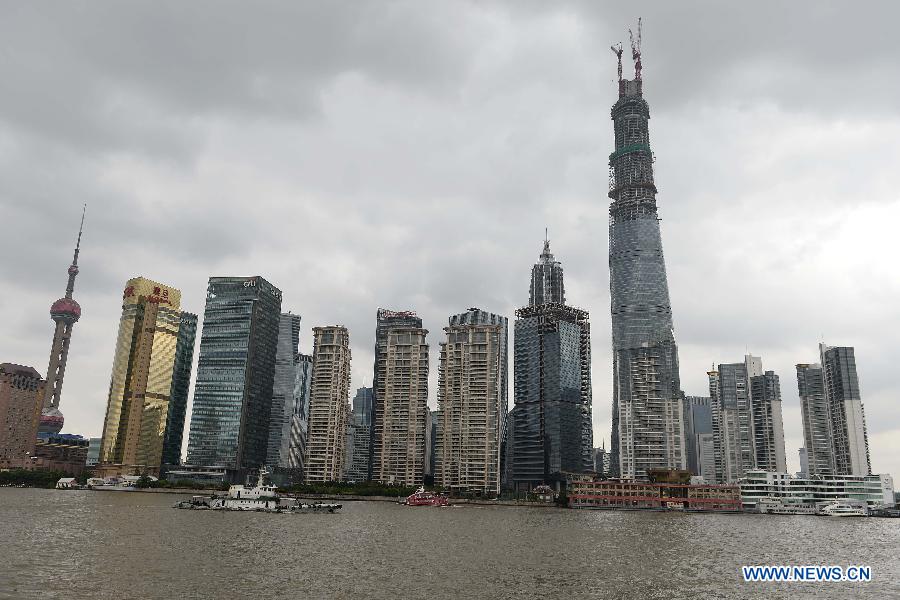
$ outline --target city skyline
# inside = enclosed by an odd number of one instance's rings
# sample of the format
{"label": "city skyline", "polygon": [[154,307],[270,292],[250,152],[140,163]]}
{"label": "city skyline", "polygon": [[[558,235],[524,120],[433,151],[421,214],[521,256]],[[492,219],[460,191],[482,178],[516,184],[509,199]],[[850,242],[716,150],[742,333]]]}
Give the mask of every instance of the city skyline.
{"label": "city skyline", "polygon": [[[195,90],[176,79],[135,70],[138,86],[116,66],[86,52],[69,58],[77,66],[93,65],[127,93],[125,108],[162,125],[158,134],[85,118],[83,131],[72,124],[91,109],[76,103],[75,117],[56,116],[54,132],[33,120],[43,106],[5,111],[4,122],[22,147],[0,158],[5,182],[0,209],[19,224],[0,243],[20,263],[4,265],[0,278],[10,291],[0,302],[13,321],[0,334],[1,360],[43,368],[52,331],[45,304],[59,295],[60,271],[71,252],[71,233],[84,200],[91,204],[90,233],[79,262],[78,299],[85,311],[70,351],[65,396],[66,431],[97,437],[102,426],[123,279],[136,272],[163,279],[183,291],[182,309],[200,314],[207,278],[214,274],[261,273],[284,291],[284,309],[302,315],[301,348],[312,348],[311,326],[338,322],[348,326],[354,356],[351,389],[371,383],[374,307],[395,306],[416,310],[433,332],[460,306],[484,306],[510,317],[526,292],[522,278],[548,225],[554,251],[565,258],[567,294],[592,315],[594,446],[609,445],[611,397],[606,249],[606,156],[610,146],[608,107],[615,99],[615,67],[607,48],[637,16],[612,10],[600,15],[583,8],[581,25],[553,12],[500,14],[513,39],[480,46],[462,63],[437,51],[457,44],[442,28],[424,60],[436,76],[390,55],[371,60],[350,51],[350,65],[300,65],[323,102],[302,115],[303,89],[290,107],[264,89],[262,101],[226,86],[221,98],[193,97]],[[855,347],[869,432],[873,472],[900,473],[900,424],[892,409],[897,393],[883,332],[896,329],[898,288],[877,258],[897,254],[897,241],[875,235],[900,207],[880,181],[858,181],[848,160],[861,149],[885,143],[871,131],[898,127],[880,111],[863,118],[849,91],[860,86],[851,70],[881,59],[870,54],[845,63],[825,81],[832,99],[806,98],[797,120],[797,83],[774,85],[803,66],[815,72],[818,34],[808,33],[809,51],[775,37],[777,60],[730,40],[744,55],[664,11],[644,13],[646,92],[653,107],[653,148],[664,160],[657,164],[670,291],[679,348],[681,386],[687,395],[705,395],[708,366],[753,352],[781,378],[788,470],[798,471],[797,449],[803,442],[794,364],[814,361],[819,341]],[[392,102],[420,115],[426,146],[412,145],[366,120],[353,96],[371,97],[374,114],[410,137],[417,131],[390,108]],[[24,189],[25,164],[38,150],[48,150],[44,164],[58,171],[59,182]],[[462,210],[486,210],[485,226],[458,239],[440,228]],[[677,45],[693,35],[689,47],[714,41],[725,56],[711,68]],[[464,160],[467,142],[438,123],[448,118],[467,133],[486,127],[477,137],[478,164]],[[327,250],[320,232],[342,218],[346,246]],[[325,143],[321,160],[290,134],[316,133]],[[763,83],[753,85],[747,55],[772,68]],[[494,89],[472,65],[511,79],[508,91]],[[414,19],[409,45],[427,44],[428,21]],[[436,408],[436,344],[431,343],[429,407]],[[491,13],[470,8],[457,17],[492,27]],[[175,125],[191,114],[202,118],[195,131],[177,132]],[[287,132],[278,133],[248,114],[284,121]],[[347,127],[365,128],[364,144],[355,150]],[[547,51],[546,63],[534,64],[528,41]],[[294,233],[292,245],[280,246],[269,231]],[[270,141],[274,149],[249,157],[227,147],[261,150]],[[368,157],[384,171],[365,169],[348,178]],[[414,220],[398,222],[397,212],[419,210]],[[274,210],[300,207],[301,220]],[[437,162],[441,157],[463,175],[461,186],[450,168]],[[42,220],[48,209],[57,214],[52,224]],[[27,242],[48,231],[40,247]],[[284,71],[276,71],[275,82],[289,81]],[[248,68],[268,66],[265,55]],[[388,147],[397,157],[376,156]],[[426,174],[406,181],[409,170]],[[84,85],[100,85],[95,73]],[[723,89],[737,77],[736,91]],[[828,25],[834,17],[815,12]],[[848,310],[857,301],[865,311]]]}

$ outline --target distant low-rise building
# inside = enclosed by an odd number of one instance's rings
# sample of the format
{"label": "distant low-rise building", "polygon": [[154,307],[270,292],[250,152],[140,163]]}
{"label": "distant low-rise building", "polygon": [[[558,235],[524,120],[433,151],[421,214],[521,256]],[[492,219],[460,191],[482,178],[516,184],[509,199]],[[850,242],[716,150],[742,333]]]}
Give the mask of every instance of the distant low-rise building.
{"label": "distant low-rise building", "polygon": [[826,475],[803,477],[793,476],[787,473],[754,470],[749,472],[739,482],[743,507],[747,510],[755,510],[760,500],[772,500],[792,504],[806,504],[814,507],[815,503],[837,500],[855,500],[864,502],[870,507],[891,506],[894,502],[894,491],[892,477],[886,474],[861,476],[843,475]]}
{"label": "distant low-rise building", "polygon": [[586,480],[570,482],[568,495],[570,508],[622,509],[641,509],[654,510],[671,509],[693,511],[737,512],[741,510],[741,499],[739,486],[733,485],[717,485],[695,484],[683,482],[650,482],[611,480],[591,481]]}

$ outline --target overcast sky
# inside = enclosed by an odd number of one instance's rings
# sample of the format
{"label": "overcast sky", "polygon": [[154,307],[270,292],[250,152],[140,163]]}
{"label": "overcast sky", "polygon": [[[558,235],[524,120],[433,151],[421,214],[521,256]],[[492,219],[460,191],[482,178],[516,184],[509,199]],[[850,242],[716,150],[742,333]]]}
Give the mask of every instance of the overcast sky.
{"label": "overcast sky", "polygon": [[548,226],[553,251],[564,266],[568,302],[591,311],[595,446],[610,438],[611,370],[608,270],[608,155],[614,147],[609,108],[618,96],[612,42],[625,41],[638,16],[644,19],[643,64],[664,247],[685,393],[708,395],[707,371],[713,363],[738,362],[749,349],[781,377],[788,465],[796,471],[802,434],[794,364],[818,361],[817,342],[855,346],[874,471],[900,474],[900,393],[896,356],[900,326],[900,235],[900,116],[900,48],[895,29],[900,13],[895,3],[795,2],[568,2],[263,2],[4,2],[0,8],[0,305],[0,359],[46,370],[52,334],[48,306],[63,293],[83,202],[88,204],[76,297],[84,312],[74,331],[61,405],[69,433],[101,434],[124,283],[138,274],[182,289],[182,309],[203,314],[207,277],[261,275],[283,290],[283,308],[303,315],[302,351],[311,352],[311,326],[340,323],[351,330],[354,388],[371,382],[376,307],[417,310],[430,330],[432,382],[436,384],[438,343],[449,315],[475,306],[510,316],[527,301],[530,272]]}

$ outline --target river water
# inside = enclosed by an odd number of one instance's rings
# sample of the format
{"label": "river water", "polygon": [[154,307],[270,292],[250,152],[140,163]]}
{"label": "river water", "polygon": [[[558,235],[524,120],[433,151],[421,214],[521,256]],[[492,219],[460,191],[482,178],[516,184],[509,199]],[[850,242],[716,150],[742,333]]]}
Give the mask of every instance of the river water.
{"label": "river water", "polygon": [[[346,502],[342,514],[305,514],[293,515],[175,510],[170,506],[182,496],[133,492],[66,491],[0,488],[0,598],[137,599],[241,598],[274,600],[282,598],[347,598],[351,599],[448,598],[900,598],[900,519],[829,519],[825,517],[617,512],[531,508],[463,506],[447,508],[411,508],[385,502]],[[795,565],[871,565],[874,580],[868,583],[743,583],[740,565]]]}

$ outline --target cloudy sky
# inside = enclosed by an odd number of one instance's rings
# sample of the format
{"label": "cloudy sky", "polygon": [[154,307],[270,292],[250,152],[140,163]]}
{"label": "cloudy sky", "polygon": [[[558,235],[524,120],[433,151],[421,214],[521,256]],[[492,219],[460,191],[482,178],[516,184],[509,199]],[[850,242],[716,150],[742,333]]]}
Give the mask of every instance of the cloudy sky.
{"label": "cloudy sky", "polygon": [[193,2],[4,3],[0,11],[0,306],[0,359],[46,369],[52,332],[47,308],[63,291],[82,204],[88,204],[76,297],[84,310],[73,337],[62,403],[69,431],[93,436],[101,433],[124,282],[140,274],[183,290],[182,308],[202,314],[207,277],[262,275],[284,290],[284,308],[303,315],[302,351],[311,351],[311,326],[340,323],[351,329],[354,387],[370,382],[376,307],[417,310],[429,327],[436,380],[436,348],[448,315],[476,306],[511,316],[527,300],[529,275],[548,226],[552,249],[565,268],[568,301],[592,313],[595,441],[609,440],[611,418],[607,160],[613,141],[609,109],[617,94],[612,42],[625,41],[638,16],[644,19],[643,62],[664,239],[684,391],[707,395],[706,372],[713,363],[740,361],[748,350],[781,376],[788,462],[796,470],[802,437],[794,364],[817,360],[817,342],[855,346],[869,433],[873,471],[900,474],[900,384],[895,374],[900,310],[897,224],[900,220],[900,52],[894,3],[762,2],[727,6],[719,2],[427,2]]}

